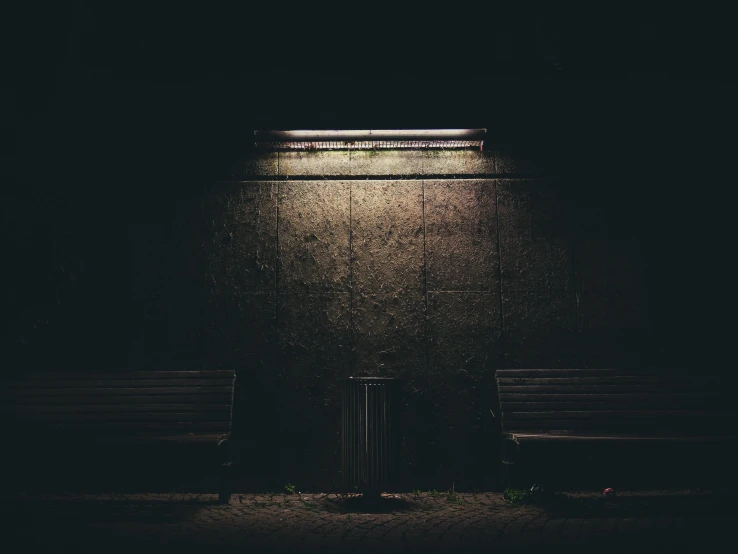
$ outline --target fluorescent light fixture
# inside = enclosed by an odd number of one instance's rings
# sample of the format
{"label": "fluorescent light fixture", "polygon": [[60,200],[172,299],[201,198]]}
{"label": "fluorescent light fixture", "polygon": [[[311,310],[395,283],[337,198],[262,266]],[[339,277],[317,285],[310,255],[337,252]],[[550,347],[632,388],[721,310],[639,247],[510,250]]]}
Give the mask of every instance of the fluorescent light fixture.
{"label": "fluorescent light fixture", "polygon": [[362,150],[385,149],[453,149],[482,148],[486,129],[413,129],[409,130],[284,130],[254,131],[256,147],[272,150]]}

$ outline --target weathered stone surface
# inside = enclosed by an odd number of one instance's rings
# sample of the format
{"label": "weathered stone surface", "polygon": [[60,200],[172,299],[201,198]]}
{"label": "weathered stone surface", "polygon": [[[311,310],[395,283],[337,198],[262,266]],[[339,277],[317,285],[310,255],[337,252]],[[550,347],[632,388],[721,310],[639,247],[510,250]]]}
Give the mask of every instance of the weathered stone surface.
{"label": "weathered stone surface", "polygon": [[478,482],[483,471],[483,460],[489,460],[487,451],[490,443],[483,439],[490,421],[489,411],[493,405],[494,370],[498,367],[500,342],[499,297],[494,293],[430,292],[428,302],[428,347],[430,394],[435,406],[436,435],[439,447],[434,454],[436,477],[445,483],[450,481],[471,486]]}
{"label": "weathered stone surface", "polygon": [[[334,387],[324,388],[317,386],[301,390],[290,389],[292,382],[280,381],[279,390],[275,396],[278,408],[275,413],[275,421],[278,425],[275,430],[279,435],[279,441],[272,443],[267,447],[276,450],[279,476],[286,482],[299,483],[302,491],[336,490],[336,484],[340,479],[340,391]],[[269,473],[277,473],[273,466]]]}
{"label": "weathered stone surface", "polygon": [[424,175],[466,175],[489,174],[495,173],[495,159],[493,154],[476,150],[426,150],[419,154],[423,161],[422,170]]}
{"label": "weathered stone surface", "polygon": [[497,149],[489,154],[495,158],[495,173],[503,175],[538,176],[544,174],[544,162],[528,152],[515,152]]}
{"label": "weathered stone surface", "polygon": [[[278,241],[282,252],[266,267],[278,266],[278,298],[241,294],[245,291],[268,291],[277,281],[240,270],[248,258],[256,259],[256,250],[228,251],[231,245],[213,242],[225,222],[240,218],[252,222],[269,197],[254,204],[242,201],[243,191],[208,195],[206,214],[220,214],[220,223],[207,222],[208,279],[218,271],[224,272],[213,284],[208,314],[207,364],[238,368],[253,390],[244,396],[250,408],[233,417],[242,424],[262,417],[265,430],[251,434],[250,448],[270,450],[256,470],[329,490],[339,474],[340,380],[352,374],[387,375],[401,378],[400,435],[401,475],[423,489],[475,483],[490,468],[481,461],[493,459],[489,410],[493,407],[494,373],[504,347],[504,367],[579,367],[632,363],[639,330],[628,326],[627,301],[587,297],[599,281],[630,288],[627,245],[596,243],[613,237],[583,233],[573,254],[568,208],[559,188],[541,180],[514,180],[500,181],[469,179],[445,180],[398,179],[394,181],[365,180],[345,182],[330,180],[247,183],[259,191],[268,183],[278,219],[266,220],[262,208],[259,228],[248,227],[257,242]],[[372,162],[367,152],[364,173],[407,175],[392,153],[379,152]],[[497,218],[502,250],[505,331],[500,342]],[[462,164],[451,174],[464,174],[470,158],[465,154],[446,158],[446,164]],[[577,308],[573,264],[580,294],[581,332],[577,331]],[[426,335],[424,276],[430,292]],[[406,159],[408,164],[428,161],[427,152]],[[577,350],[579,337],[589,347]],[[248,184],[240,183],[227,190],[240,190]],[[450,173],[438,164],[433,172]]]}
{"label": "weathered stone surface", "polygon": [[338,476],[340,460],[340,401],[341,381],[350,375],[350,295],[346,293],[328,294],[282,294],[279,298],[278,335],[279,335],[276,380],[273,401],[277,408],[275,416],[280,437],[277,445],[280,473],[293,482],[301,482],[308,486],[330,488]]}
{"label": "weathered stone surface", "polygon": [[205,276],[208,287],[223,294],[242,293],[260,293],[273,292],[275,288],[276,266],[276,182],[223,182],[208,189],[205,200],[205,238],[204,245],[206,261]]}
{"label": "weathered stone surface", "polygon": [[279,184],[279,281],[280,291],[293,292],[348,291],[349,285],[350,183],[331,181],[302,181],[298,182],[284,182]]}
{"label": "weathered stone surface", "polygon": [[498,270],[494,181],[450,181],[428,181],[424,184],[427,280],[428,290],[472,290],[481,291],[498,290]]}
{"label": "weathered stone surface", "polygon": [[278,176],[278,158],[279,154],[276,152],[264,152],[262,153],[256,153],[242,158],[228,171],[228,177],[236,179],[240,178],[257,177],[272,178]]}
{"label": "weathered stone surface", "polygon": [[275,317],[275,301],[274,294],[245,294],[238,292],[226,292],[221,289],[210,287],[208,292],[203,340],[204,350],[203,366],[208,367],[225,367],[237,370],[248,367],[249,371],[258,372],[271,370],[276,336]]}
{"label": "weathered stone surface", "polygon": [[588,290],[578,294],[578,307],[582,355],[584,367],[639,367],[649,325],[645,300],[638,289],[608,290]]}
{"label": "weathered stone surface", "polygon": [[498,212],[502,284],[503,291],[565,289],[571,289],[573,285],[572,244],[570,229],[568,206],[553,184],[544,180],[498,180]]}
{"label": "weathered stone surface", "polygon": [[359,176],[363,175],[372,176],[380,175],[389,176],[420,176],[423,172],[423,159],[421,154],[416,151],[392,151],[386,150],[368,151],[352,151],[350,155],[350,167],[351,175]]}
{"label": "weathered stone surface", "polygon": [[318,177],[325,176],[350,175],[349,156],[349,151],[292,151],[279,153],[279,176],[314,176]]}
{"label": "weathered stone surface", "polygon": [[442,292],[430,292],[428,296],[428,344],[429,374],[433,386],[442,386],[454,391],[454,396],[470,391],[477,380],[485,377],[497,367],[500,323],[499,312],[499,299],[496,294],[488,293]]}
{"label": "weathered stone surface", "polygon": [[175,219],[171,228],[172,248],[169,275],[172,277],[168,286],[170,299],[167,328],[169,336],[168,347],[171,353],[171,369],[194,367],[198,365],[201,351],[204,300],[203,289],[204,251],[202,247],[204,240],[204,222],[203,218],[204,198],[202,189],[191,193],[178,195],[175,204]]}
{"label": "weathered stone surface", "polygon": [[393,377],[397,377],[408,380],[425,379],[425,321],[424,317],[425,303],[421,288],[417,286],[416,290],[378,294],[369,294],[355,293],[353,299],[353,344],[355,361],[353,374]]}
{"label": "weathered stone surface", "polygon": [[641,289],[645,286],[642,261],[638,242],[634,240],[577,240],[574,245],[574,274],[577,290],[583,291],[607,288],[622,289]]}
{"label": "weathered stone surface", "polygon": [[422,185],[420,181],[361,181],[351,183],[352,209],[351,216],[352,224],[352,274],[354,290],[359,293],[376,293],[402,291],[421,291],[423,284],[423,262]]}
{"label": "weathered stone surface", "polygon": [[414,483],[419,488],[431,489],[440,486],[437,480],[439,457],[444,455],[444,446],[440,442],[439,430],[445,423],[445,405],[438,401],[437,395],[431,393],[427,377],[423,380],[403,381],[402,402],[399,410],[400,416],[396,429],[400,437],[400,477],[404,483]]}
{"label": "weathered stone surface", "polygon": [[504,331],[503,342],[505,368],[572,368],[579,367],[579,358],[577,346],[577,327],[576,296],[574,292],[554,291],[503,291],[503,311]]}
{"label": "weathered stone surface", "polygon": [[305,395],[310,395],[312,389],[335,386],[337,380],[349,376],[350,332],[350,293],[333,293],[331,294],[279,294],[278,326],[279,374],[284,382],[293,390],[303,390]]}

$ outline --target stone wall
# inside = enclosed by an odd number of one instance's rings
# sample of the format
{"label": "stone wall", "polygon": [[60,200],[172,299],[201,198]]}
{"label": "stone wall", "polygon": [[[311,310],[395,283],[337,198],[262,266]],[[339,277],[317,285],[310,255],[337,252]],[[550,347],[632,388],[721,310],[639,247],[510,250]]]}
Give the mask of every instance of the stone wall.
{"label": "stone wall", "polygon": [[402,470],[408,487],[487,486],[495,468],[494,370],[499,367],[586,367],[639,366],[639,344],[647,328],[636,242],[597,234],[596,212],[581,212],[565,179],[546,178],[530,165],[496,152],[449,151],[409,152],[356,152],[268,153],[243,159],[224,180],[209,186],[203,200],[206,306],[202,329],[204,367],[235,367],[238,372],[240,403],[234,425],[248,445],[249,476],[295,482],[304,488],[328,490],[339,481],[339,384],[350,375],[394,376],[402,378]]}

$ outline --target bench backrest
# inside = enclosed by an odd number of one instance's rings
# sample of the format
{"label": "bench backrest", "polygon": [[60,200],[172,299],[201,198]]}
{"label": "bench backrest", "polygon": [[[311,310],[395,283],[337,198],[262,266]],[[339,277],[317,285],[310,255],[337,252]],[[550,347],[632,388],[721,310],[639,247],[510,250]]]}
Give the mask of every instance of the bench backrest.
{"label": "bench backrest", "polygon": [[235,373],[231,370],[213,370],[209,371],[168,371],[89,373],[53,373],[29,375],[7,384],[3,407],[10,412],[11,428],[27,433],[45,433],[78,432],[86,436],[109,438],[170,438],[178,440],[208,439],[228,434],[230,429]]}
{"label": "bench backrest", "polygon": [[610,369],[513,369],[496,371],[496,376],[502,419],[502,429],[504,434],[633,435],[714,435],[735,434],[735,412],[727,409],[719,382],[713,377],[692,377],[658,374],[631,373]]}

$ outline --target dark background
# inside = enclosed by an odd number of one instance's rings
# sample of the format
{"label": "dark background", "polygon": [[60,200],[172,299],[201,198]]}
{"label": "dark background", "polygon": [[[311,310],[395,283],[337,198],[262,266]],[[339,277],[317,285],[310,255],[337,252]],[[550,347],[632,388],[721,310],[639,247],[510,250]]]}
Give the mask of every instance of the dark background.
{"label": "dark background", "polygon": [[401,16],[366,7],[338,20],[333,12],[317,13],[313,6],[286,13],[103,10],[77,6],[48,8],[42,15],[16,12],[7,19],[2,104],[5,129],[1,151],[3,172],[4,312],[3,346],[6,372],[78,369],[159,369],[200,364],[204,353],[196,340],[171,343],[182,309],[172,300],[196,282],[201,268],[183,262],[194,247],[179,230],[196,221],[192,202],[248,149],[249,132],[256,128],[380,128],[487,127],[487,145],[534,161],[546,175],[565,175],[567,193],[601,236],[628,237],[640,245],[650,330],[640,358],[642,365],[728,375],[733,305],[730,224],[736,81],[730,57],[732,37],[721,14],[681,12],[555,11],[551,8]]}

